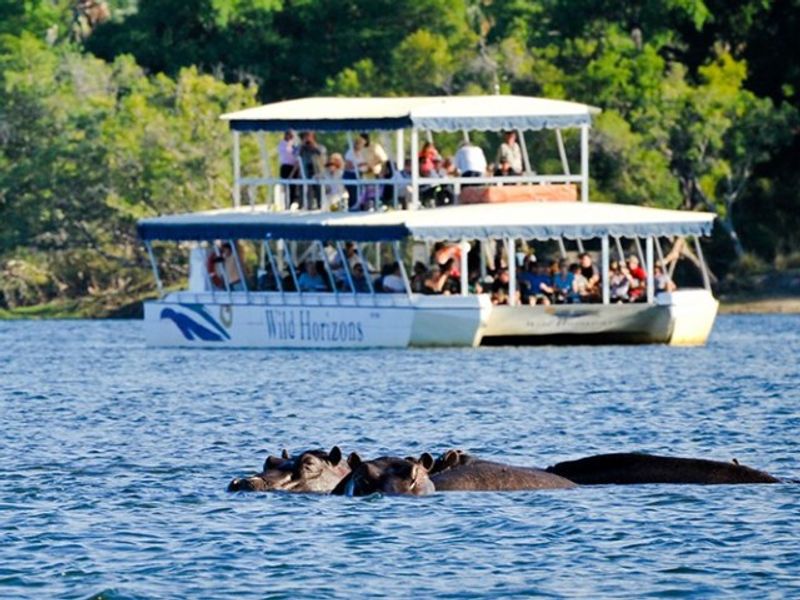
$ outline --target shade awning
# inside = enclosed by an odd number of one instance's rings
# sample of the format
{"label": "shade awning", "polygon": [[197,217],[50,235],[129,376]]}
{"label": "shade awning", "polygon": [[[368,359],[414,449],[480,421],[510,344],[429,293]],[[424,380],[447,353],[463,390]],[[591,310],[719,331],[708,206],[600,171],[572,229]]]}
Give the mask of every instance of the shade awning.
{"label": "shade awning", "polygon": [[574,239],[589,239],[602,236],[633,237],[685,235],[709,235],[713,226],[714,214],[601,203],[555,202],[526,202],[500,205],[471,205],[412,211],[401,210],[376,213],[333,213],[317,211],[272,212],[262,208],[244,208],[165,216],[142,220],[138,224],[139,235],[144,240],[269,239],[310,240],[394,241],[409,237],[424,240],[496,239],[506,237],[543,240],[563,238]]}
{"label": "shade awning", "polygon": [[222,120],[228,120],[233,131],[283,131],[287,129],[330,131],[392,130],[410,127],[435,131],[490,130],[494,131],[515,129],[530,130],[577,127],[590,124],[592,115],[601,112],[597,107],[568,101],[508,95],[487,96],[455,96],[371,98],[312,97],[274,103],[222,115]]}

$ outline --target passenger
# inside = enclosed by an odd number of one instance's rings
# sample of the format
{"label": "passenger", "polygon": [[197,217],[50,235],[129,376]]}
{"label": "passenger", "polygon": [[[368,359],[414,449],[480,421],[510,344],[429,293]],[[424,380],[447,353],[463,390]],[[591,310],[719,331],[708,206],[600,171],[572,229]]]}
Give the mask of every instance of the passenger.
{"label": "passenger", "polygon": [[428,141],[423,144],[418,156],[419,160],[419,172],[421,177],[428,177],[432,175],[436,167],[435,164],[436,159],[441,160],[441,157],[433,142]]}
{"label": "passenger", "polygon": [[360,264],[356,264],[353,268],[351,274],[355,293],[369,293],[370,291],[369,284],[363,266]]}
{"label": "passenger", "polygon": [[413,274],[410,283],[412,292],[417,293],[424,293],[425,281],[428,276],[427,267],[421,262],[417,261],[413,266]]}
{"label": "passenger", "polygon": [[592,258],[588,252],[584,252],[579,255],[581,273],[586,280],[585,293],[582,297],[583,302],[599,301],[601,293],[600,286],[600,274],[593,264]]}
{"label": "passenger", "polygon": [[609,271],[609,284],[610,300],[613,302],[625,302],[629,301],[629,293],[631,282],[630,276],[628,270],[623,268],[618,261],[615,260],[610,262]]}
{"label": "passenger", "polygon": [[437,264],[431,265],[428,276],[424,283],[424,289],[423,293],[428,294],[442,294],[445,285],[447,281],[447,275],[443,273],[441,267]]}
{"label": "passenger", "polygon": [[[323,172],[328,150],[322,144],[318,143],[314,132],[303,132],[301,135],[301,145],[298,151],[299,160],[303,167],[305,178],[312,179],[319,178]],[[308,191],[309,204],[309,208],[314,208],[319,206],[320,196],[319,186],[315,185],[311,185]]]}
{"label": "passenger", "polygon": [[[278,151],[280,164],[279,173],[281,179],[295,179],[298,175],[298,154],[297,139],[294,131],[290,129],[285,132],[283,137],[278,146]],[[288,185],[288,203],[295,203],[299,202],[300,190],[297,185]]]}
{"label": "passenger", "polygon": [[454,158],[456,168],[462,177],[481,177],[485,175],[487,164],[485,156],[482,149],[467,140],[462,143]]}
{"label": "passenger", "polygon": [[399,262],[394,262],[389,267],[389,273],[383,277],[382,286],[384,292],[389,293],[402,293],[406,292],[405,280],[402,278],[402,274]]}
{"label": "passenger", "polygon": [[569,272],[568,264],[567,260],[563,259],[558,262],[558,270],[553,277],[553,286],[555,290],[555,294],[554,301],[557,303],[564,303],[568,301],[572,288],[572,282],[574,277],[573,273]]}
{"label": "passenger", "polygon": [[340,153],[332,153],[328,161],[325,166],[324,181],[323,188],[325,193],[321,208],[324,210],[335,210],[344,205],[348,197],[348,193],[345,188],[342,182],[344,171],[344,159]]}
{"label": "passenger", "polygon": [[441,267],[442,272],[446,277],[445,282],[441,292],[446,295],[456,295],[460,293],[460,273],[457,267],[457,263],[454,258],[449,258]]}
{"label": "passenger", "polygon": [[371,141],[368,133],[361,133],[360,137],[364,140],[365,144],[364,156],[367,165],[367,169],[365,174],[367,178],[378,178],[384,170],[385,166],[388,161],[388,156],[385,150],[378,141]]}
{"label": "passenger", "polygon": [[548,305],[552,303],[555,291],[552,285],[552,280],[545,264],[534,261],[528,261],[528,271],[525,275],[525,280],[529,287],[528,304],[537,304]]}
{"label": "passenger", "polygon": [[452,259],[454,264],[452,268],[454,277],[460,277],[461,247],[457,244],[442,242],[438,242],[434,244],[431,261],[442,267]]}
{"label": "passenger", "polygon": [[301,292],[319,292],[326,291],[328,287],[323,278],[318,271],[316,263],[309,259],[305,264],[305,269],[298,279],[298,285]]}
{"label": "passenger", "polygon": [[645,271],[642,267],[637,256],[632,255],[627,258],[627,268],[630,273],[630,289],[629,294],[631,302],[641,302],[645,301],[646,295],[646,284],[647,276]]}
{"label": "passenger", "polygon": [[508,165],[509,175],[521,175],[523,172],[523,162],[521,149],[517,141],[517,135],[514,130],[504,131],[504,141],[498,149],[497,154],[496,161],[501,168],[504,162]]}
{"label": "passenger", "polygon": [[676,290],[676,284],[665,274],[663,267],[659,264],[654,265],[654,273],[655,293],[657,294],[665,292],[671,292]]}
{"label": "passenger", "polygon": [[[243,277],[239,270],[236,257],[233,252],[233,247],[228,241],[219,246],[219,250],[210,256],[210,270],[213,264],[213,272],[211,275],[212,283],[216,289],[226,290],[226,283],[230,291],[244,291]],[[237,251],[241,257],[239,250],[237,244]]]}
{"label": "passenger", "polygon": [[577,263],[572,263],[569,268],[569,272],[572,276],[572,285],[567,299],[568,303],[580,303],[588,301],[590,297],[588,290],[588,282],[586,278],[583,274],[580,265]]}

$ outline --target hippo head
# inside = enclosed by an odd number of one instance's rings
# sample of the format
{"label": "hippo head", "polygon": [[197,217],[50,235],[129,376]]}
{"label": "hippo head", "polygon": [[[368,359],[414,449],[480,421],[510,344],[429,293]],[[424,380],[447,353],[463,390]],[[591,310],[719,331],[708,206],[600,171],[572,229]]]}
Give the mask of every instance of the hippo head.
{"label": "hippo head", "polygon": [[435,460],[430,471],[431,475],[445,471],[456,467],[468,465],[473,463],[477,460],[471,455],[460,449],[452,449],[446,451]]}
{"label": "hippo head", "polygon": [[355,496],[364,496],[376,493],[381,493],[391,495],[423,495],[435,492],[433,484],[428,476],[428,472],[433,465],[433,457],[427,453],[422,454],[420,459],[392,457],[382,457],[368,461],[363,461],[358,454],[352,453],[347,460],[352,472],[338,484],[332,493],[340,495]]}
{"label": "hippo head", "polygon": [[350,472],[350,467],[342,458],[341,450],[335,445],[329,452],[322,450],[309,450],[291,457],[285,449],[280,457],[270,456],[266,459],[262,473],[246,478],[236,478],[228,485],[228,491],[268,491],[275,490],[295,492],[313,492],[328,493]]}

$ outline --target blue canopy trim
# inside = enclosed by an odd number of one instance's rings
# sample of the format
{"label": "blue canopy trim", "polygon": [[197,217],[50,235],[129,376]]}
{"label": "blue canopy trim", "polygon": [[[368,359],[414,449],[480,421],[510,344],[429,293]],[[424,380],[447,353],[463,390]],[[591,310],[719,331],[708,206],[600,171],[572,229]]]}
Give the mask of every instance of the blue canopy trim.
{"label": "blue canopy trim", "polygon": [[281,119],[259,120],[230,120],[230,130],[244,132],[264,131],[271,132],[282,132],[289,129],[338,132],[343,131],[360,131],[393,130],[407,128],[412,126],[412,122],[409,116],[395,118],[353,119]]}
{"label": "blue canopy trim", "polygon": [[239,132],[252,132],[256,131],[281,132],[289,129],[323,131],[360,131],[393,130],[414,127],[436,131],[460,131],[464,129],[488,131],[513,130],[536,130],[574,127],[591,124],[591,114],[580,115],[515,117],[511,116],[498,117],[494,116],[458,117],[413,117],[409,116],[397,117],[353,119],[280,119],[258,120],[234,119],[230,121],[230,129]]}
{"label": "blue canopy trim", "polygon": [[367,242],[374,241],[394,241],[403,239],[409,236],[409,230],[403,225],[397,224],[364,226],[327,224],[271,223],[251,223],[210,221],[206,222],[180,223],[155,219],[141,221],[137,226],[138,234],[143,241],[161,240],[166,241],[196,241],[214,239],[251,239],[256,240],[269,239],[306,240],[347,240]]}

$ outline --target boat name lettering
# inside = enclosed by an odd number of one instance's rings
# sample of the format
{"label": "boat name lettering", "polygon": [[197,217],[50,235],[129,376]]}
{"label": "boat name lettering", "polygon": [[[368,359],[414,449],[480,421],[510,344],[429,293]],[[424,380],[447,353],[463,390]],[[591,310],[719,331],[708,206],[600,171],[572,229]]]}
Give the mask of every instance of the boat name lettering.
{"label": "boat name lettering", "polygon": [[268,338],[285,341],[298,339],[302,341],[325,342],[360,342],[364,340],[364,334],[362,323],[355,320],[319,319],[312,318],[311,310],[281,310],[271,309],[266,311],[266,321]]}

